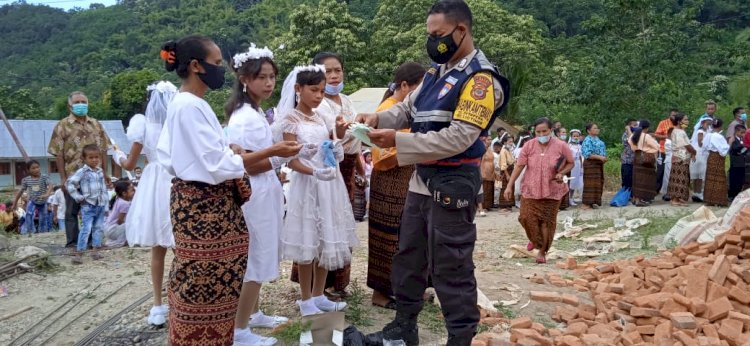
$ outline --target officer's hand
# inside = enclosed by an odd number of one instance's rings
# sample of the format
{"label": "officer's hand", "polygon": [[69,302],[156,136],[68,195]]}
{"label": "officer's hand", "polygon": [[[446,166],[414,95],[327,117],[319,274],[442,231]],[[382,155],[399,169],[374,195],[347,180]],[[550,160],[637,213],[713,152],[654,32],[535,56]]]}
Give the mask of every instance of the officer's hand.
{"label": "officer's hand", "polygon": [[396,135],[396,131],[392,129],[374,129],[367,134],[373,144],[374,144],[381,148],[391,148],[396,146],[396,142],[395,139]]}
{"label": "officer's hand", "polygon": [[361,113],[356,116],[355,121],[357,123],[362,123],[367,125],[372,128],[377,128],[378,124],[378,118],[376,114],[372,113]]}
{"label": "officer's hand", "polygon": [[513,188],[514,187],[508,186],[505,191],[504,194],[504,198],[507,200],[514,200],[513,195],[514,197],[514,193]]}

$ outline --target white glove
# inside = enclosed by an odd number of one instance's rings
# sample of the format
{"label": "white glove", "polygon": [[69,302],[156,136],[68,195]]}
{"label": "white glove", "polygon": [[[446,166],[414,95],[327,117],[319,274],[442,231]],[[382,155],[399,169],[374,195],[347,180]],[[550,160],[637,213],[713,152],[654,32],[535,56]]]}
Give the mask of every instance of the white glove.
{"label": "white glove", "polygon": [[274,156],[274,157],[269,158],[269,160],[274,170],[280,167],[285,163],[289,161],[287,158],[283,158]]}
{"label": "white glove", "polygon": [[297,156],[299,158],[309,160],[311,159],[318,153],[319,149],[318,145],[310,143],[311,144],[305,144],[299,152]]}
{"label": "white glove", "polygon": [[113,154],[114,163],[121,167],[122,165],[122,160],[126,160],[127,159],[127,155],[123,152],[120,150],[115,150]]}
{"label": "white glove", "polygon": [[336,141],[334,145],[333,152],[335,156],[336,161],[341,163],[344,159],[344,151],[343,146],[341,141]]}
{"label": "white glove", "polygon": [[330,181],[336,178],[336,168],[332,167],[328,167],[326,168],[318,168],[314,169],[313,174],[313,176],[319,180],[324,181]]}

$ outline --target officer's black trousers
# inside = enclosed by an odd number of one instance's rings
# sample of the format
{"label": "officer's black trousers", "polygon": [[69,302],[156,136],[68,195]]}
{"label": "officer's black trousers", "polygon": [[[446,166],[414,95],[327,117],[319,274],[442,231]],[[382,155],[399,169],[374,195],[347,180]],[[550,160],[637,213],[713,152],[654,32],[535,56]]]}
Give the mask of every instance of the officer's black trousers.
{"label": "officer's black trousers", "polygon": [[398,250],[393,259],[392,282],[399,315],[406,316],[416,319],[423,306],[423,295],[427,286],[429,274],[440,301],[448,332],[450,336],[471,338],[475,333],[480,316],[477,306],[477,288],[472,257],[476,239],[476,227],[473,223],[476,211],[476,204],[457,210],[446,209],[433,202],[432,197],[409,192],[407,196],[399,232]]}

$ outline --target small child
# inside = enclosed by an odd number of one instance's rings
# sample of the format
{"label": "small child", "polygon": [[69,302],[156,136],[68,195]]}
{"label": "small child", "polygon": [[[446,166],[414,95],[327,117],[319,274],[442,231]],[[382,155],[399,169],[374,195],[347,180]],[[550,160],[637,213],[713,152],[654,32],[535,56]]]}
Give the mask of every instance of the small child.
{"label": "small child", "polygon": [[671,135],[673,131],[673,128],[669,128],[667,135],[667,139],[665,141],[664,174],[662,183],[662,187],[660,192],[663,196],[663,200],[667,201],[671,199],[668,196],[668,188],[670,175],[671,171],[673,152],[672,146]]}
{"label": "small child", "polygon": [[66,203],[64,193],[62,188],[59,185],[54,188],[55,190],[54,194],[52,195],[52,199],[51,203],[53,215],[53,223],[57,225],[60,231],[65,232],[65,217]]}
{"label": "small child", "polygon": [[[42,175],[40,165],[37,160],[29,160],[26,165],[29,176],[22,178],[22,187],[15,197],[13,209],[22,208],[26,208],[25,214],[28,215],[21,229],[21,234],[30,234],[37,232],[34,221],[34,216],[38,209],[39,215],[39,232],[48,232],[47,211],[47,198],[52,194],[52,186],[47,175]],[[29,197],[27,205],[17,203],[25,191]]]}
{"label": "small child", "polygon": [[125,219],[130,206],[130,202],[135,194],[135,190],[133,184],[129,181],[123,180],[115,183],[114,188],[116,196],[111,199],[109,204],[110,212],[105,224],[104,235],[106,247],[120,247],[126,245]]}
{"label": "small child", "polygon": [[77,248],[77,252],[71,263],[75,265],[83,264],[82,253],[87,249],[89,235],[93,233],[93,248],[92,259],[97,260],[102,258],[98,251],[102,244],[102,227],[109,198],[103,170],[100,167],[100,149],[95,145],[86,145],[83,149],[82,154],[85,165],[66,181],[66,188],[73,199],[81,205],[82,226],[79,232]]}

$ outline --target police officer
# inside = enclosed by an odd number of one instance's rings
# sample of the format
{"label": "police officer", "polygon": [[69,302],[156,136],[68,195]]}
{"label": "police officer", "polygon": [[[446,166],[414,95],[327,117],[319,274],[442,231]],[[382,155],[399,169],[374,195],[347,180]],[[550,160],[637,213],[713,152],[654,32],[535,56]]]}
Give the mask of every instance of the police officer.
{"label": "police officer", "polygon": [[[470,345],[480,318],[477,306],[477,289],[472,256],[476,239],[475,217],[477,196],[481,187],[480,162],[486,149],[482,139],[509,98],[509,83],[474,45],[472,34],[472,14],[466,3],[459,0],[442,0],[434,4],[428,13],[426,50],[435,63],[427,72],[421,85],[401,103],[384,112],[358,115],[357,120],[377,129],[368,133],[372,142],[381,147],[396,147],[399,166],[417,164],[417,170],[411,180],[400,228],[398,251],[393,259],[392,283],[397,305],[397,317],[380,332],[368,336],[369,340],[379,343],[415,345],[419,343],[417,322],[429,276],[440,300],[449,336],[447,345]],[[397,132],[393,129],[410,128],[412,133]]]}

